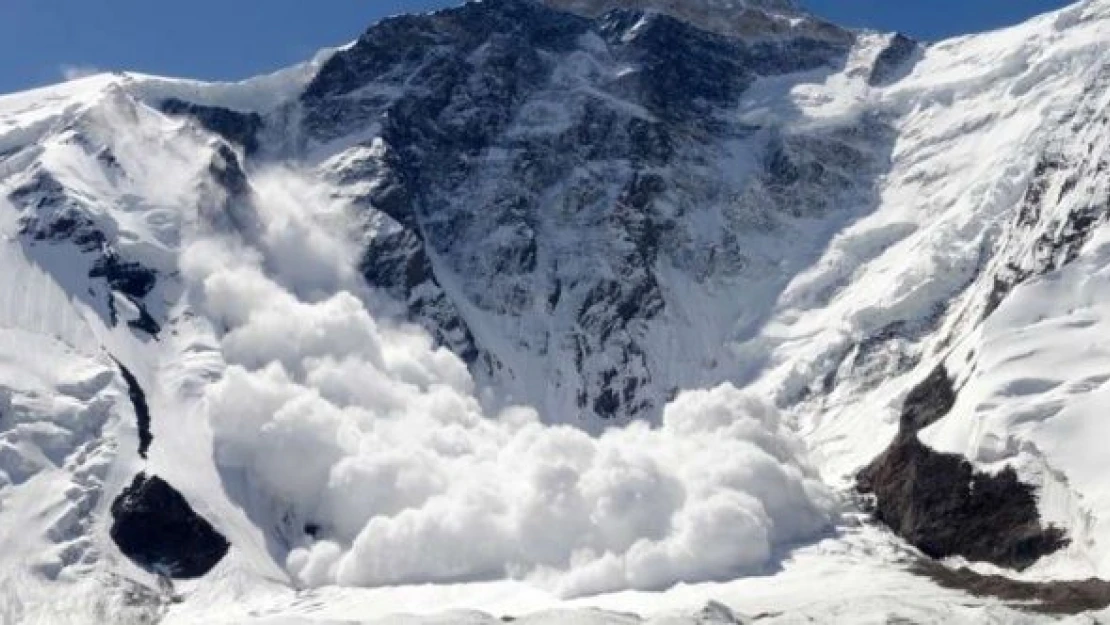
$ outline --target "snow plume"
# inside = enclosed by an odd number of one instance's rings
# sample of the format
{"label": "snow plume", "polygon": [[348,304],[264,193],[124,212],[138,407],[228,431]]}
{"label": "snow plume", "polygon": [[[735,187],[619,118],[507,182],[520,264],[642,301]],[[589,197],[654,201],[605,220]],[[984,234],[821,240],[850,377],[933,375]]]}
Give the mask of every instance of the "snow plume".
{"label": "snow plume", "polygon": [[73,81],[99,74],[104,71],[94,66],[75,64],[63,64],[58,68],[61,75],[65,81]]}
{"label": "snow plume", "polygon": [[201,240],[185,253],[182,270],[197,292],[198,307],[220,328],[227,373],[211,388],[207,399],[220,468],[243,473],[253,488],[278,501],[296,537],[285,564],[302,583],[374,586],[513,577],[527,579],[568,596],[629,588],[657,589],[678,583],[720,579],[765,570],[779,546],[814,538],[827,529],[835,502],[801,459],[800,443],[787,432],[772,407],[731,386],[683,393],[667,407],[660,428],[637,424],[594,437],[568,426],[546,426],[534,410],[522,407],[488,415],[464,364],[417,327],[386,321],[354,270],[358,248],[335,234],[357,230],[344,224],[345,208],[287,171],[256,179],[257,228],[236,240]]}

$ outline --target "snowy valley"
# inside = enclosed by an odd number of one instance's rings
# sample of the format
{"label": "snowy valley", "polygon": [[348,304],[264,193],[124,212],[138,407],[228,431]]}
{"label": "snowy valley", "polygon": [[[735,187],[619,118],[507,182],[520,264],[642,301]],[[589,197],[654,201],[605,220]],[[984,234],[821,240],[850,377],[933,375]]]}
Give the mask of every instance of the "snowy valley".
{"label": "snowy valley", "polygon": [[673,623],[1097,623],[1109,613],[1110,512],[1100,407],[1110,388],[1110,171],[1110,0],[1088,0],[1009,29],[924,45],[900,35],[841,29],[783,0],[480,0],[430,14],[393,17],[301,65],[238,83],[209,83],[128,73],[102,74],[0,98],[0,623]]}

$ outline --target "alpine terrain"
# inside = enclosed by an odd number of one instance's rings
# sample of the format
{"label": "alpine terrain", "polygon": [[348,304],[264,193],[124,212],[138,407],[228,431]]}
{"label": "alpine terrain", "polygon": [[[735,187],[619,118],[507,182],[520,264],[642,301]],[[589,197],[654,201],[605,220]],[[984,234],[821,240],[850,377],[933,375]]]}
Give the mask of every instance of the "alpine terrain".
{"label": "alpine terrain", "polygon": [[128,73],[103,74],[0,98],[0,623],[500,623],[603,625],[729,623],[1096,623],[1110,615],[1110,306],[1110,0],[1088,0],[1007,30],[928,44],[901,35],[842,29],[784,0],[477,0],[435,13],[394,17],[301,65],[239,83],[214,84]]}

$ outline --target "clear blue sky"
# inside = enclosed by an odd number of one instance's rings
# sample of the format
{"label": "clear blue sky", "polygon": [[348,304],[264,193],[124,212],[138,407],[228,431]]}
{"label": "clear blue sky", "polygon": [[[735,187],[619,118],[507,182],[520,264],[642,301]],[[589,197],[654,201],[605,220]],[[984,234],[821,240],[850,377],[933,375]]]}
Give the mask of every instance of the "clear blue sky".
{"label": "clear blue sky", "polygon": [[[371,22],[391,13],[426,10],[460,3],[454,0],[203,0],[0,0],[0,94],[61,80],[64,75],[92,69],[126,69],[157,74],[212,79],[237,79],[280,68],[307,58],[318,49],[352,40]],[[813,11],[841,24],[903,31],[920,38],[932,39],[1014,23],[1028,16],[1068,4],[1065,0],[802,0]]]}

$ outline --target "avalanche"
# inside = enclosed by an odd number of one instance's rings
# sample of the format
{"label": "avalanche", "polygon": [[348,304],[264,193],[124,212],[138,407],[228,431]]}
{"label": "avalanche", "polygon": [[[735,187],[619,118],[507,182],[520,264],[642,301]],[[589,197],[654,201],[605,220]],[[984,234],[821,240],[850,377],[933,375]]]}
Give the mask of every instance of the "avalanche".
{"label": "avalanche", "polygon": [[220,470],[243,473],[253,497],[272,495],[291,547],[286,563],[301,584],[371,586],[518,577],[536,580],[563,595],[636,588],[661,589],[680,581],[705,581],[765,570],[778,547],[811,539],[830,528],[833,498],[803,462],[800,442],[782,427],[777,410],[729,386],[683,394],[668,406],[659,430],[639,424],[593,437],[567,426],[545,427],[535,412],[522,407],[484,415],[464,364],[416,327],[392,324],[384,313],[373,314],[356,294],[366,291],[354,270],[356,249],[328,233],[351,231],[340,224],[344,207],[329,208],[327,195],[286,170],[254,176],[258,222],[253,243],[196,241],[182,253],[182,273],[199,300],[194,308],[224,331],[218,341],[229,368],[205,398]]}
{"label": "avalanche", "polygon": [[[433,14],[386,19],[355,42],[273,75],[225,85],[130,74],[99,75],[0,99],[0,593],[0,622],[422,623],[737,623],[854,622],[1043,623],[1089,606],[1059,601],[1045,607],[943,587],[921,572],[971,567],[982,587],[1110,576],[1110,512],[1099,413],[1110,369],[1104,348],[1107,253],[1110,1],[1089,0],[1010,29],[923,46],[899,36],[845,30],[803,13],[790,1],[726,2],[484,0]],[[1035,520],[1068,542],[1021,572],[956,557],[936,564],[870,516],[855,479],[891,442],[931,371],[949,372],[952,396],[914,433],[926,449],[987,476],[1013,473],[1035,496]],[[132,562],[113,540],[124,499],[133,521],[205,528],[219,563],[198,575],[175,575],[174,550],[149,540]],[[163,509],[142,500],[139,475],[156,477]],[[1106,614],[1071,615],[1082,624]]]}

